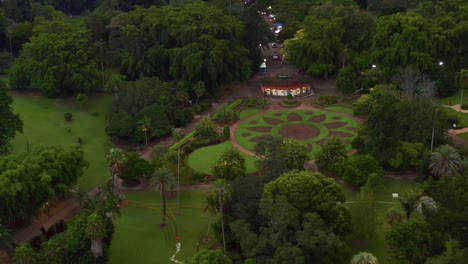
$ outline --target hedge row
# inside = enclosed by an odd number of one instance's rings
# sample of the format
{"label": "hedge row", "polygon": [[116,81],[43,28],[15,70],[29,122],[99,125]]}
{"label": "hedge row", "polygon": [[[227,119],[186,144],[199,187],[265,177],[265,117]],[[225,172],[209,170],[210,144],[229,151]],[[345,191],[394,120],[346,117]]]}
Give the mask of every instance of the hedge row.
{"label": "hedge row", "polygon": [[180,140],[177,143],[173,144],[170,148],[170,150],[175,150],[181,146],[182,146],[188,142],[195,134],[195,131],[193,131],[187,134]]}

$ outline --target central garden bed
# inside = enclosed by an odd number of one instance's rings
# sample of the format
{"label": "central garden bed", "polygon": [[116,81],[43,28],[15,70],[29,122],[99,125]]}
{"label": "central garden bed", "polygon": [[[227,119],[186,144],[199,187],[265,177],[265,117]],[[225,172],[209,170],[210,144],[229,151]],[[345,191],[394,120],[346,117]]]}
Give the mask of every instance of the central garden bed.
{"label": "central garden bed", "polygon": [[259,137],[265,134],[271,134],[274,136],[280,136],[284,138],[297,140],[307,144],[310,151],[310,157],[314,158],[316,153],[320,150],[320,145],[326,142],[328,138],[333,136],[340,137],[348,145],[349,151],[352,140],[356,135],[357,128],[359,123],[353,119],[347,116],[322,110],[286,110],[282,111],[275,111],[266,113],[240,121],[242,122],[235,132],[236,141],[243,147],[247,149],[252,150]]}

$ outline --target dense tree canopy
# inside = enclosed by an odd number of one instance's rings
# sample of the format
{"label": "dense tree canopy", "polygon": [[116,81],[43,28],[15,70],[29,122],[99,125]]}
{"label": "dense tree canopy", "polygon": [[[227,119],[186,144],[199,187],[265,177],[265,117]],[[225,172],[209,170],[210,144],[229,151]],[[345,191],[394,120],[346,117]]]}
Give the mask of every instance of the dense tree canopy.
{"label": "dense tree canopy", "polygon": [[28,43],[24,45],[20,55],[13,66],[11,72],[10,87],[32,86],[40,88],[42,92],[48,96],[56,96],[65,92],[94,89],[99,76],[97,64],[93,61],[93,53],[91,49],[91,43],[90,32],[66,20],[55,20],[51,21],[43,20],[34,27],[34,35]]}
{"label": "dense tree canopy", "polygon": [[55,197],[61,197],[67,193],[69,188],[75,184],[78,178],[83,174],[83,169],[89,164],[83,158],[83,151],[79,146],[74,146],[69,148],[53,147],[39,147],[28,153],[24,153],[0,157],[0,197],[3,202],[0,205],[0,221],[9,225],[18,224],[28,220],[40,207],[48,198]]}
{"label": "dense tree canopy", "polygon": [[252,229],[251,221],[245,220],[234,221],[230,225],[235,241],[239,244],[243,254],[247,259],[247,263],[343,263],[342,257],[347,255],[342,253],[343,245],[341,236],[347,233],[349,226],[349,212],[339,204],[344,201],[344,197],[339,186],[333,180],[316,173],[292,171],[282,175],[278,178],[265,185],[264,192],[259,205],[258,213],[263,220],[259,229]]}
{"label": "dense tree canopy", "polygon": [[121,41],[123,50],[121,54],[123,71],[134,78],[141,76],[158,76],[164,80],[174,78],[180,81],[185,81],[192,84],[198,81],[203,81],[210,92],[221,84],[248,78],[251,72],[250,63],[247,58],[249,52],[239,42],[245,29],[241,21],[235,17],[223,14],[221,10],[207,3],[200,2],[179,7],[168,6],[159,8],[154,7],[146,8],[138,8],[124,17],[124,24],[121,29],[122,33]]}
{"label": "dense tree canopy", "polygon": [[9,90],[4,82],[0,80],[0,124],[2,124],[0,127],[0,155],[5,154],[9,149],[10,144],[9,141],[12,140],[17,132],[23,132],[23,124],[20,118],[17,114],[14,114],[11,107],[12,99],[11,95],[9,94]]}

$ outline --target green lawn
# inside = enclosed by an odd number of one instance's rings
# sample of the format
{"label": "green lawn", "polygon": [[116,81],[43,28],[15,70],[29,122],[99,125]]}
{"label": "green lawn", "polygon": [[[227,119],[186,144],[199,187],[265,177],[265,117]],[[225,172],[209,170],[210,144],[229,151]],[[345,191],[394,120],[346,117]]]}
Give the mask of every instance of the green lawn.
{"label": "green lawn", "polygon": [[460,120],[460,124],[457,124],[458,127],[468,127],[468,113],[465,113],[459,112],[449,108],[444,108],[444,110],[448,115],[453,116],[457,116]]}
{"label": "green lawn", "polygon": [[[225,151],[233,147],[230,141],[226,141],[220,144],[209,146],[198,149],[191,153],[188,158],[188,165],[196,171],[207,174],[212,174],[211,167],[219,156]],[[252,173],[256,171],[255,162],[256,158],[245,153],[241,152],[241,155],[245,158],[246,164],[246,169],[247,173]]]}
{"label": "green lawn", "polygon": [[[401,180],[385,180],[385,187],[374,196],[374,200],[378,201],[376,205],[377,221],[377,226],[375,239],[374,241],[370,241],[368,247],[357,247],[353,246],[352,249],[353,255],[363,251],[369,252],[375,255],[378,259],[380,263],[387,263],[389,255],[388,249],[386,245],[386,236],[391,229],[391,228],[384,220],[386,211],[393,207],[394,208],[401,211],[404,216],[404,211],[397,198],[392,198],[392,193],[398,193],[400,197],[410,190],[420,186],[421,185],[413,181]],[[345,206],[351,210],[358,193],[354,190],[352,190],[345,184],[341,184],[345,194],[347,203]],[[416,212],[412,217],[419,217]],[[351,238],[354,236],[351,233]]]}
{"label": "green lawn", "polygon": [[464,133],[462,134],[458,134],[459,137],[460,135],[460,137],[468,140],[468,133]]}
{"label": "green lawn", "polygon": [[[27,151],[27,144],[31,148],[39,144],[67,146],[77,143],[78,137],[83,139],[83,147],[85,154],[85,158],[91,165],[86,169],[84,175],[78,181],[78,188],[85,190],[89,190],[105,181],[109,176],[105,158],[106,153],[111,144],[105,132],[105,116],[112,98],[110,95],[97,95],[93,94],[89,95],[89,101],[87,106],[82,109],[78,106],[74,98],[60,99],[53,99],[45,98],[39,95],[26,95],[14,93],[13,96],[14,101],[13,106],[14,111],[19,114],[24,124],[23,128],[24,133],[18,134],[12,142],[13,152]],[[73,121],[69,123],[65,122],[64,117],[64,112],[71,112],[73,115]],[[94,117],[92,113],[99,113]]]}
{"label": "green lawn", "polygon": [[[449,97],[441,98],[439,101],[443,104],[447,105],[451,105],[460,104],[461,96],[461,90]],[[465,89],[464,91],[463,102],[464,104],[468,104],[468,89]]]}
{"label": "green lawn", "polygon": [[[311,148],[310,157],[313,158],[319,150],[321,145],[326,138],[334,135],[342,137],[346,144],[350,144],[356,133],[357,128],[359,124],[352,118],[328,111],[316,110],[283,110],[265,113],[251,118],[247,118],[238,128],[235,133],[236,141],[243,147],[251,151],[256,143],[256,137],[266,134],[270,134],[276,136],[280,136],[279,130],[286,125],[293,124],[306,124],[314,127],[320,130],[320,135],[312,138],[300,140]],[[341,123],[335,128],[326,128],[331,123]],[[299,120],[293,121],[287,120],[293,115],[297,117],[299,114]],[[310,120],[318,117],[322,118],[315,121]],[[336,135],[332,133],[347,133],[342,135]],[[266,128],[269,131],[259,131]],[[348,150],[351,148],[348,145]]]}
{"label": "green lawn", "polygon": [[209,222],[209,214],[204,212],[204,201],[207,191],[180,191],[180,205],[181,215],[176,215],[176,199],[171,197],[168,201],[168,219],[166,228],[160,228],[162,213],[161,199],[159,193],[127,193],[126,197],[130,202],[129,206],[121,209],[122,216],[115,221],[115,231],[110,250],[110,264],[125,264],[129,263],[148,264],[156,263],[161,264],[168,264],[173,263],[169,259],[176,251],[176,240],[177,230],[180,237],[181,247],[181,251],[175,258],[180,261],[196,253],[198,241],[200,250],[207,248],[218,242],[213,238],[209,244],[201,242],[207,230]]}
{"label": "green lawn", "polygon": [[247,117],[263,111],[265,110],[254,108],[250,108],[246,109],[240,110],[238,115],[239,117],[239,119],[243,119]]}
{"label": "green lawn", "polygon": [[331,105],[323,108],[326,110],[333,110],[333,111],[345,113],[350,115],[354,115],[354,113],[351,106],[349,105],[342,105],[336,104],[338,105]]}

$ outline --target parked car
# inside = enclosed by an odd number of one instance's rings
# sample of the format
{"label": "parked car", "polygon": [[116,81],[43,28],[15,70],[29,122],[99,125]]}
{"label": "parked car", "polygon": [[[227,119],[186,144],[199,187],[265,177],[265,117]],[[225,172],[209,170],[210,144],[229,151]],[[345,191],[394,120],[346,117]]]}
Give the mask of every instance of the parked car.
{"label": "parked car", "polygon": [[272,56],[273,61],[274,60],[278,60],[279,58],[279,57],[278,53],[274,52]]}

